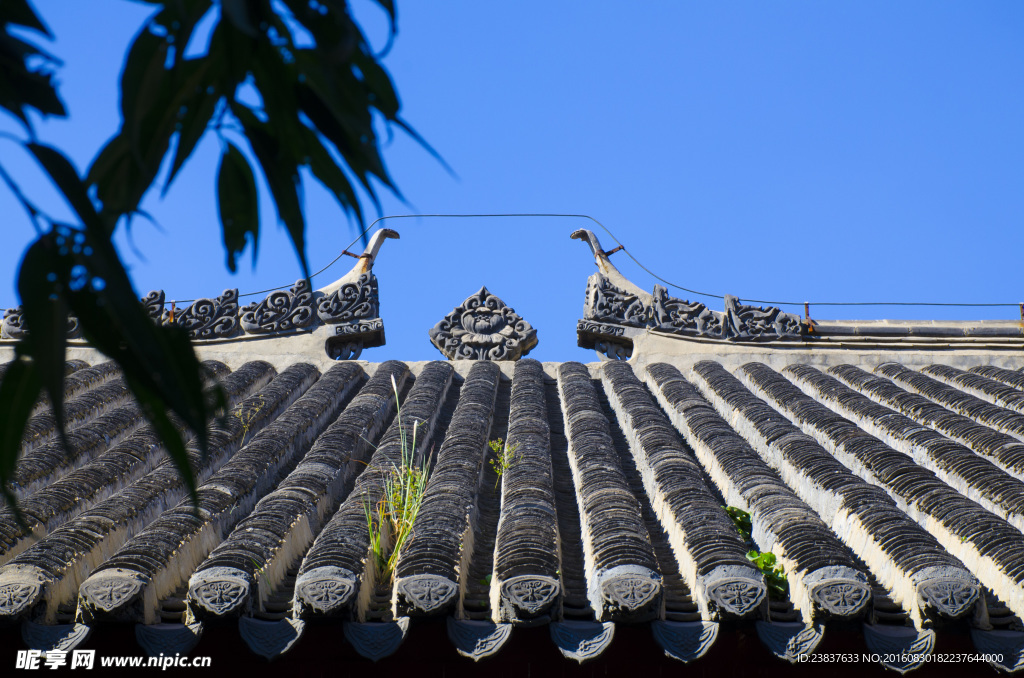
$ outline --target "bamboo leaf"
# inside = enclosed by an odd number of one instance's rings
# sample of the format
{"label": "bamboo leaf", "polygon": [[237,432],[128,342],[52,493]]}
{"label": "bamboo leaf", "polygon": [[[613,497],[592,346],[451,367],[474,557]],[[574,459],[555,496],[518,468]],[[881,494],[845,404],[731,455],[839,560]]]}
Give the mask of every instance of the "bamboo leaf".
{"label": "bamboo leaf", "polygon": [[10,487],[20,449],[23,430],[42,388],[42,384],[34,362],[20,355],[8,368],[0,385],[0,486],[9,506],[14,509],[20,523],[24,523],[24,519],[20,515]]}
{"label": "bamboo leaf", "polygon": [[[60,248],[70,248],[72,244],[67,237],[53,231],[39,237],[29,248],[24,256],[19,273],[17,285],[29,336],[22,340],[22,350],[32,358],[34,373],[49,396],[57,428],[63,438],[64,355],[66,339],[68,307],[64,297],[61,281],[63,271],[57,271]],[[18,429],[17,434],[20,439],[22,429]]]}
{"label": "bamboo leaf", "polygon": [[26,146],[46,172],[87,229],[99,234],[108,232],[89,198],[85,186],[78,173],[68,159],[58,151],[48,146],[36,143],[28,143]]}
{"label": "bamboo leaf", "polygon": [[285,225],[300,262],[304,277],[309,279],[310,275],[305,250],[304,234],[305,224],[299,192],[300,182],[297,162],[287,149],[282,146],[271,132],[269,126],[258,119],[251,111],[240,105],[232,105],[232,111],[242,124],[247,138],[260,166],[275,201],[279,218]]}
{"label": "bamboo leaf", "polygon": [[254,176],[247,160],[234,144],[228,142],[222,155],[218,175],[218,206],[228,267],[232,272],[236,271],[236,255],[241,254],[249,240],[252,244],[253,266],[256,264],[259,230],[258,194]]}

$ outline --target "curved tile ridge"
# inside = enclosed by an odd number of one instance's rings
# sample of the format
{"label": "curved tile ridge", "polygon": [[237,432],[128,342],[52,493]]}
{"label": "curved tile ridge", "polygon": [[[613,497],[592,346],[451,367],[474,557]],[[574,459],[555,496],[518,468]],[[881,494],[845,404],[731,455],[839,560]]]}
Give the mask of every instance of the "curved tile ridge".
{"label": "curved tile ridge", "polygon": [[875,375],[851,365],[841,365],[831,368],[829,372],[850,387],[877,402],[893,408],[917,422],[934,430],[992,460],[998,466],[1015,478],[1024,481],[1024,444],[1015,437],[978,423],[972,419],[952,411],[917,393],[908,391],[886,378]]}
{"label": "curved tile ridge", "polygon": [[516,363],[512,381],[507,445],[517,458],[501,477],[501,506],[496,538],[490,591],[492,616],[495,622],[524,621],[550,615],[557,616],[562,592],[560,570],[559,541],[551,451],[550,428],[547,417],[548,409],[545,394],[545,377],[541,364],[534,359],[523,359]]}
{"label": "curved tile ridge", "polygon": [[980,375],[1007,385],[1020,390],[1024,390],[1024,373],[1017,371],[986,365],[969,368],[969,372]]}
{"label": "curved tile ridge", "polygon": [[[19,506],[28,525],[20,526],[9,508],[0,509],[0,565],[15,557],[39,538],[58,527],[88,508],[126,487],[167,458],[158,434],[148,424],[126,440],[55,482],[19,501]],[[274,374],[273,367],[265,362],[248,363],[222,381],[228,403],[232,406],[266,384]],[[177,427],[178,434],[184,434],[186,445],[194,435],[179,421]]]}
{"label": "curved tile ridge", "polygon": [[346,362],[333,367],[313,389],[321,387],[332,399],[319,418],[335,422],[316,438],[316,443],[274,490],[258,501],[252,511],[236,523],[231,532],[196,569],[188,582],[187,608],[189,619],[205,620],[210,617],[233,617],[255,611],[266,612],[266,603],[283,584],[289,568],[297,563],[319,531],[325,518],[349,489],[356,462],[349,463],[352,451],[362,460],[380,424],[366,409],[368,399],[384,417],[389,403],[385,388],[390,390],[392,375],[404,382],[408,370],[402,363],[385,363],[378,371],[370,393],[362,400],[359,415],[371,415],[370,421],[361,421],[354,432],[367,434],[368,440],[354,440],[336,434],[353,429],[351,417],[335,420],[351,392],[361,383],[362,371],[357,364]]}
{"label": "curved tile ridge", "polygon": [[401,406],[401,415],[389,426],[366,468],[356,480],[352,491],[316,539],[304,558],[296,579],[292,613],[299,616],[340,615],[346,612],[354,598],[358,599],[356,614],[363,620],[376,584],[376,573],[371,560],[366,510],[371,506],[373,511],[383,495],[383,477],[402,465],[402,435],[410,435],[416,426],[416,449],[412,450],[414,459],[418,460],[425,454],[454,373],[451,363],[435,361],[428,364],[416,380]]}
{"label": "curved tile ridge", "polygon": [[[157,468],[122,490],[83,512],[14,559],[7,567],[0,569],[0,580],[15,586],[23,579],[17,572],[35,573],[27,579],[43,585],[34,595],[45,595],[45,609],[37,611],[52,623],[59,605],[74,602],[80,582],[133,535],[142,529],[170,505],[180,500],[187,490],[172,461],[164,460]],[[229,417],[225,420],[214,420],[209,427],[210,449],[215,453],[204,456],[193,440],[185,447],[198,483],[202,481],[238,448],[243,437],[241,425],[229,426],[235,417]],[[37,598],[0,612],[8,616],[19,616],[28,610],[27,606],[36,602]],[[242,402],[236,412],[255,402],[267,402],[267,394],[263,392]],[[278,388],[278,398],[288,398],[288,392]],[[265,420],[253,421],[256,430],[262,426]],[[151,448],[144,446],[139,454],[147,454]]]}
{"label": "curved tile ridge", "polygon": [[[1019,413],[1024,413],[1024,391],[974,371],[966,371],[945,365],[933,364],[923,368],[922,372],[939,380],[955,388],[959,388],[972,395],[993,404],[1013,410]],[[1020,373],[1011,373],[1020,377]]]}
{"label": "curved tile ridge", "polygon": [[[832,532],[811,507],[804,503],[674,367],[666,364],[655,364],[647,367],[658,400],[730,504],[751,513],[754,540],[762,550],[773,551],[783,566],[790,584],[790,599],[808,625],[821,616],[851,617],[862,614],[872,598],[867,577],[846,546]],[[621,371],[617,365],[608,364],[604,369],[606,376],[610,368]]]}
{"label": "curved tile ridge", "polygon": [[[262,391],[227,418],[231,431],[228,437],[236,452],[197,489],[195,504],[188,495],[136,534],[96,570],[80,587],[78,615],[81,620],[108,619],[154,623],[159,619],[159,602],[180,586],[238,519],[250,511],[257,498],[267,491],[282,468],[288,467],[325,425],[338,383],[334,378],[311,388],[319,375],[317,368],[307,364],[297,364],[289,368]],[[262,426],[240,450],[236,445]],[[211,449],[219,449],[218,443],[211,441]],[[280,416],[275,414],[288,407]]]}
{"label": "curved tile ridge", "polygon": [[[90,422],[66,433],[67,446],[58,437],[29,451],[22,451],[16,466],[12,483],[15,494],[21,499],[41,489],[71,471],[85,464],[131,435],[146,422],[136,402],[130,402],[103,414]],[[229,372],[223,363],[207,361],[202,364],[208,371],[208,379],[214,379]],[[231,383],[238,383],[237,378]]]}
{"label": "curved tile ridge", "polygon": [[[758,608],[767,592],[761,573],[745,556],[747,548],[719,501],[706,484],[700,465],[679,439],[678,435],[626,363],[608,363],[603,364],[601,371],[607,395],[628,443],[646,492],[659,519],[666,531],[681,574],[696,602],[705,622],[721,616],[745,616]],[[649,368],[651,375],[665,376],[664,365],[656,365]]]}
{"label": "curved tile ridge", "polygon": [[[401,389],[409,375],[408,367],[401,362],[389,361],[381,365],[339,416],[318,438],[296,467],[276,488],[257,503],[252,513],[239,522],[227,539],[214,549],[189,580],[189,604],[194,617],[222,617],[266,611],[267,600],[281,588],[290,568],[301,558],[329,516],[350,490],[354,479],[360,472],[383,428],[393,416],[395,396],[391,380]],[[353,363],[347,363],[350,373],[337,396],[343,401],[346,391],[357,384],[360,369]],[[222,592],[217,597],[209,594],[214,590]]]}
{"label": "curved tile ridge", "polygon": [[[66,360],[64,364],[65,379],[77,371],[90,367],[85,361],[73,359],[74,360]],[[40,411],[47,405],[48,401],[44,392],[34,405],[30,412],[30,416]],[[9,368],[15,361],[11,361],[0,364],[0,384],[2,384],[3,378]]]}
{"label": "curved tile ridge", "polygon": [[[660,621],[687,622],[702,622],[701,610],[681,573],[679,564],[670,542],[668,533],[655,511],[623,429],[605,391],[607,384],[598,390],[602,411],[609,423],[613,443],[617,458],[626,478],[633,497],[639,502],[641,514],[652,544],[662,579],[662,607],[657,619],[653,623]],[[570,473],[567,465],[566,472]]]}
{"label": "curved tile ridge", "polygon": [[399,557],[396,567],[393,595],[398,615],[417,614],[437,614],[452,608],[465,584],[473,547],[472,515],[475,511],[476,494],[495,410],[496,395],[501,372],[497,364],[490,362],[475,362],[466,377],[445,438],[438,452],[413,529],[413,538],[407,542]]}
{"label": "curved tile ridge", "polygon": [[586,366],[569,361],[558,368],[558,386],[568,441],[568,457],[580,512],[588,599],[598,621],[631,621],[653,618],[660,610],[662,598],[661,577],[651,542],[636,499],[632,495],[614,449],[609,424],[601,409],[599,398]]}
{"label": "curved tile ridge", "polygon": [[900,510],[886,492],[857,476],[839,462],[811,437],[803,433],[784,416],[755,395],[717,363],[705,361],[695,364],[691,375],[693,383],[722,416],[743,436],[762,457],[853,551],[892,595],[894,601],[903,607],[919,628],[923,623],[929,601],[920,596],[931,591],[926,585],[940,585],[961,576],[973,579],[956,558],[944,551],[935,539]]}
{"label": "curved tile ridge", "polygon": [[[72,431],[86,424],[112,409],[117,408],[131,401],[131,394],[123,377],[117,377],[91,388],[64,402],[63,414],[65,431]],[[52,410],[49,408],[31,417],[26,424],[21,446],[22,454],[35,449],[58,437],[56,418]],[[142,425],[137,410],[128,423],[135,422],[135,426]]]}
{"label": "curved tile ridge", "polygon": [[810,366],[794,365],[784,370],[806,394],[854,421],[864,430],[882,440],[893,448],[911,457],[920,465],[932,471],[947,484],[1010,523],[1020,531],[1024,531],[1024,483],[970,449],[861,394]]}
{"label": "curved tile ridge", "polygon": [[962,415],[1010,435],[1019,440],[1024,441],[1024,414],[996,405],[964,392],[927,375],[906,368],[896,363],[885,363],[875,368],[875,372],[889,378],[917,393]]}
{"label": "curved tile ridge", "polygon": [[[805,394],[788,380],[767,366],[759,363],[749,363],[740,370],[741,378],[758,394],[763,396],[857,475],[887,492],[898,508],[921,526],[917,531],[907,530],[897,548],[912,550],[915,562],[928,563],[938,570],[928,569],[930,581],[916,581],[919,595],[941,615],[956,618],[966,615],[972,610],[980,592],[978,581],[955,556],[959,556],[976,567],[987,560],[986,567],[991,567],[992,542],[970,524],[980,523],[1003,538],[1016,531],[1002,520],[961,495],[937,478],[933,472],[919,466],[908,456],[894,450]],[[1001,586],[1003,592],[1013,594],[1006,586]],[[1024,590],[1017,597],[1024,603]],[[944,546],[946,551],[938,547],[936,540]],[[930,548],[935,550],[934,555],[927,555]]]}
{"label": "curved tile ridge", "polygon": [[[110,380],[121,376],[120,367],[113,361],[107,361],[91,367],[83,363],[81,368],[72,371],[66,375],[64,383],[64,398],[65,404],[69,401],[91,389],[95,388]],[[45,411],[50,412],[50,403],[48,395],[44,392],[35,404],[31,413],[33,416]]]}

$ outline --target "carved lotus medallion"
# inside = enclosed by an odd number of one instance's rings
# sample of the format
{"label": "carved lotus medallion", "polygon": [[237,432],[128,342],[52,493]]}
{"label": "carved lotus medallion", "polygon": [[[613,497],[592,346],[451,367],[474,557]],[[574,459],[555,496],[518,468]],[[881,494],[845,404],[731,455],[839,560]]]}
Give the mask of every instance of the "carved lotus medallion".
{"label": "carved lotus medallion", "polygon": [[429,331],[431,341],[448,359],[497,360],[516,360],[526,355],[537,343],[536,330],[500,299],[483,287],[477,293],[468,298]]}

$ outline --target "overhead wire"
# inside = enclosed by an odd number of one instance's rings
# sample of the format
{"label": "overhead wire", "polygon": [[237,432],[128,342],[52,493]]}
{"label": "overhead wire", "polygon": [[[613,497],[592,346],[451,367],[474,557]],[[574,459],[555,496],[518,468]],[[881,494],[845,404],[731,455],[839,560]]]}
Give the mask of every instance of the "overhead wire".
{"label": "overhead wire", "polygon": [[[600,227],[637,266],[653,278],[668,286],[694,295],[717,299],[724,299],[725,295],[698,291],[667,280],[650,269],[634,256],[624,244],[602,223],[590,215],[565,213],[490,213],[438,214],[410,214],[388,215],[377,218],[359,233],[333,260],[310,276],[311,279],[325,272],[345,255],[350,254],[349,249],[380,222],[391,219],[416,218],[529,218],[533,217],[554,218],[572,218],[587,219]],[[743,299],[751,303],[784,306],[889,306],[926,307],[1020,307],[1020,303],[920,302],[905,302],[901,301],[885,302],[874,301],[860,302],[839,301],[841,302],[789,301],[750,299]],[[243,294],[238,297],[249,297],[288,288],[288,284]],[[187,303],[197,301],[193,299],[177,301],[174,303]]]}

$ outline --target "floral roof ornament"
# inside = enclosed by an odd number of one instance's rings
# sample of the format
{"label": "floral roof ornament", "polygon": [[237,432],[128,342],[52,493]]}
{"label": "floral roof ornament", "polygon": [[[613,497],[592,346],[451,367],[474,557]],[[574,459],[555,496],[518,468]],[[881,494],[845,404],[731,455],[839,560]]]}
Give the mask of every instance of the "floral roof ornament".
{"label": "floral roof ornament", "polygon": [[481,287],[479,291],[468,298],[429,331],[430,341],[450,360],[516,360],[528,354],[537,344],[537,331],[502,300],[488,291],[486,287]]}

